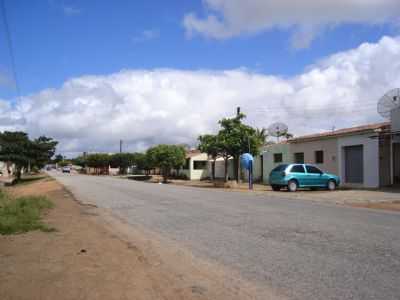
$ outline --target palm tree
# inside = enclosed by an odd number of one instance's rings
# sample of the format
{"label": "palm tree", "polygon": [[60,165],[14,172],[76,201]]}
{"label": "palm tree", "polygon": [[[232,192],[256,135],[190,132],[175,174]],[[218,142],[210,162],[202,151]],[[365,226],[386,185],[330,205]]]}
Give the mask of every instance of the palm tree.
{"label": "palm tree", "polygon": [[265,144],[268,137],[267,130],[264,128],[258,129],[260,128],[256,128],[256,132],[255,134],[257,138],[257,140],[258,138],[263,146]]}

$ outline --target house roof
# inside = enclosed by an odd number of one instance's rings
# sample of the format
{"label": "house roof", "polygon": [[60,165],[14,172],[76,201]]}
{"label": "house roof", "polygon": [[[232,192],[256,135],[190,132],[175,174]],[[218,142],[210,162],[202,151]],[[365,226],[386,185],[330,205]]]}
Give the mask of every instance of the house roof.
{"label": "house roof", "polygon": [[311,141],[322,139],[326,139],[339,137],[344,136],[361,134],[368,133],[372,133],[376,130],[383,129],[388,129],[390,126],[390,122],[381,122],[383,123],[378,123],[348,128],[345,128],[328,132],[321,133],[302,136],[294,138],[288,140],[289,143],[295,143]]}
{"label": "house roof", "polygon": [[186,158],[191,158],[199,155],[203,153],[199,150],[195,149],[191,150],[188,150],[186,153]]}

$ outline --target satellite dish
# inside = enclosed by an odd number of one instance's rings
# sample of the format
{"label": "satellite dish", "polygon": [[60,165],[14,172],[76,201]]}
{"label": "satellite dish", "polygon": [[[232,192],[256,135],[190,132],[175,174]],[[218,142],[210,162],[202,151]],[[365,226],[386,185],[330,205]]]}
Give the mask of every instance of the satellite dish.
{"label": "satellite dish", "polygon": [[379,99],[377,106],[377,110],[380,115],[384,118],[389,119],[391,115],[391,111],[400,107],[400,88],[396,88],[396,89],[391,90]]}
{"label": "satellite dish", "polygon": [[268,128],[268,131],[269,135],[276,137],[279,142],[279,137],[284,135],[287,134],[288,130],[288,126],[286,124],[279,122],[271,124]]}

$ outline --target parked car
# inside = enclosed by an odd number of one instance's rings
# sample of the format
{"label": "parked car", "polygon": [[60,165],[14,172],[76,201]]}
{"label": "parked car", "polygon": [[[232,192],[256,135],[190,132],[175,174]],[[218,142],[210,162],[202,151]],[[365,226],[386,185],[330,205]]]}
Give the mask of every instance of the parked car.
{"label": "parked car", "polygon": [[269,181],[271,186],[274,191],[278,191],[282,188],[286,187],[290,192],[294,192],[298,190],[298,188],[325,188],[329,190],[335,190],[340,184],[340,179],[338,176],[324,172],[315,166],[308,164],[281,164],[272,170],[270,174]]}
{"label": "parked car", "polygon": [[64,166],[62,169],[62,173],[70,173],[71,172],[71,168],[68,166]]}

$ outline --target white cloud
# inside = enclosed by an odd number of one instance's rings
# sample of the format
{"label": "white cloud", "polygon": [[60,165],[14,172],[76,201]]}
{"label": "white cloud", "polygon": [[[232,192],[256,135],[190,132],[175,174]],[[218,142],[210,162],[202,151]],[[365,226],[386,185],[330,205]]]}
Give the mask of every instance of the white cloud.
{"label": "white cloud", "polygon": [[204,0],[207,13],[202,18],[193,13],[186,14],[184,18],[183,23],[188,35],[199,33],[207,37],[219,39],[225,39],[244,34],[251,34],[276,28],[283,29],[293,29],[292,45],[296,47],[307,47],[316,34],[328,26],[334,26],[340,24],[379,24],[398,21],[398,13],[400,9],[400,1],[396,0],[306,0],[297,1],[289,0]]}
{"label": "white cloud", "polygon": [[135,36],[132,39],[134,43],[138,43],[156,39],[159,38],[160,34],[160,31],[157,29],[147,29],[145,30],[144,30]]}
{"label": "white cloud", "polygon": [[382,120],[376,112],[376,103],[380,96],[389,89],[400,86],[400,38],[383,37],[377,44],[364,44],[357,48],[328,57],[308,68],[303,74],[289,78],[284,78],[257,73],[244,69],[221,71],[198,70],[190,71],[167,69],[143,70],[126,70],[106,76],[85,76],[68,80],[61,88],[44,90],[38,93],[24,97],[16,106],[12,107],[4,101],[0,101],[0,129],[25,129],[33,136],[44,134],[61,140],[60,151],[72,153],[87,151],[117,151],[119,139],[123,139],[127,151],[139,150],[156,143],[183,143],[194,144],[198,135],[216,130],[218,121],[221,117],[234,115],[237,105],[248,115],[248,124],[266,127],[273,122],[282,121],[287,123],[291,132],[297,135],[329,129],[368,123]]}

